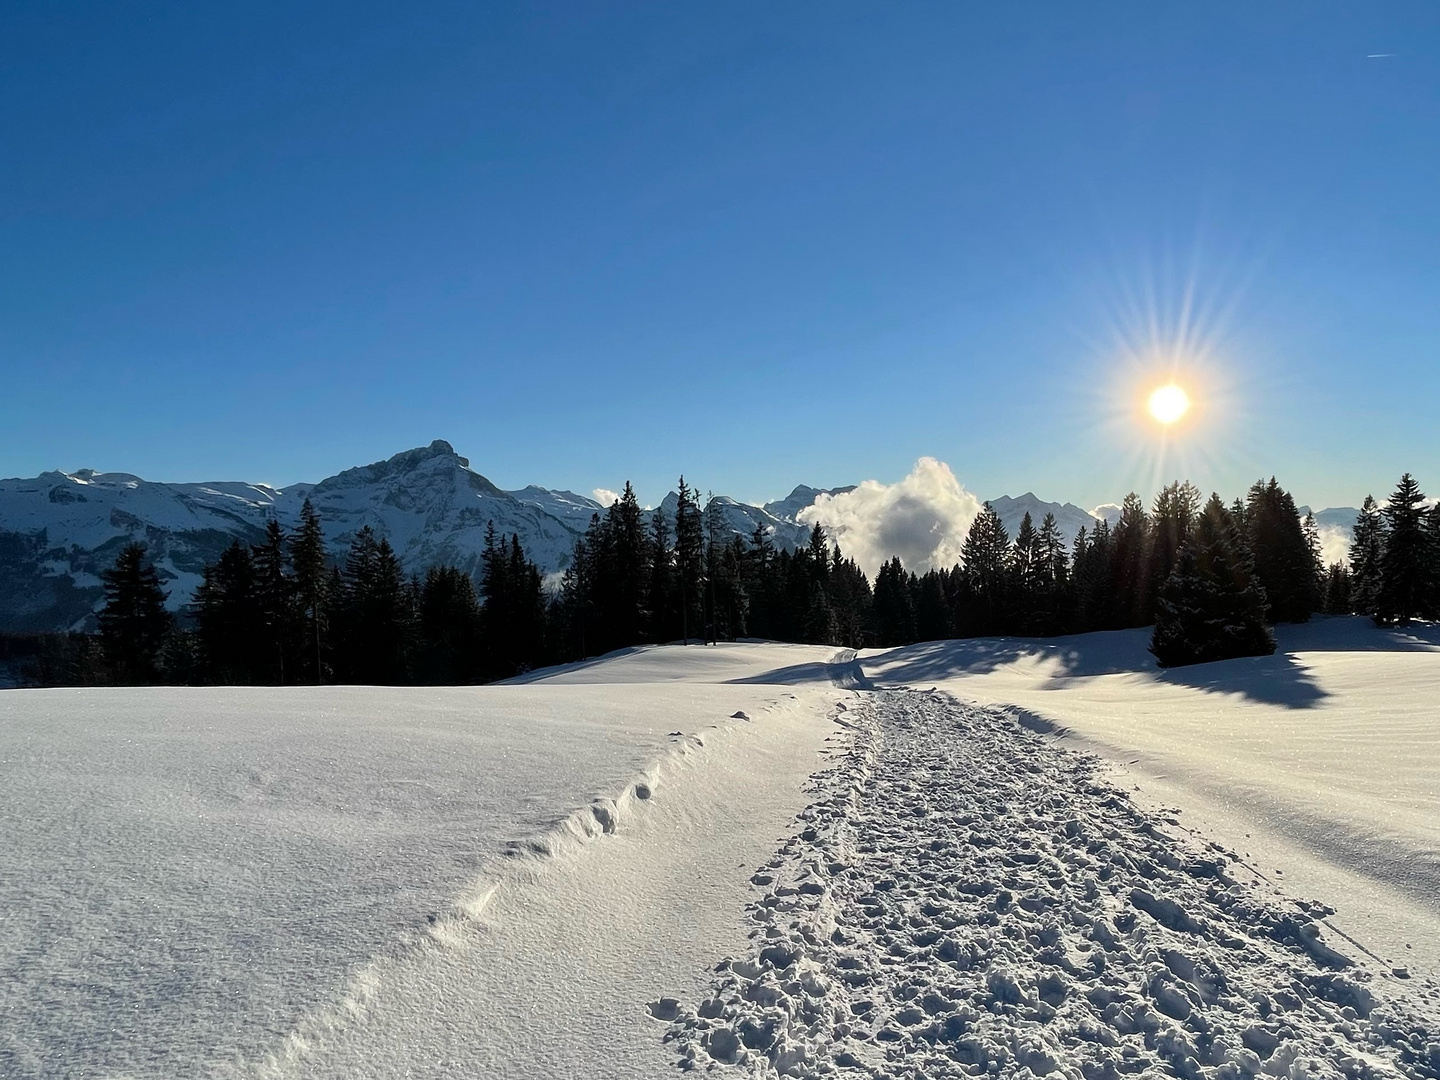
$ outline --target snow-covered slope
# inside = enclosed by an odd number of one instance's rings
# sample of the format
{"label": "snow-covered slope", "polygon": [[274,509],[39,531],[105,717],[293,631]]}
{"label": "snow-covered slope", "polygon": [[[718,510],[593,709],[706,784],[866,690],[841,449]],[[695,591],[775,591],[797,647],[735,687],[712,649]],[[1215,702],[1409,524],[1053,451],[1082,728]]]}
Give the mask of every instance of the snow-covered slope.
{"label": "snow-covered slope", "polygon": [[550,490],[533,485],[506,493],[522,503],[536,507],[577,531],[583,531],[589,525],[593,515],[597,513],[603,514],[607,508],[596,500],[565,490]]}

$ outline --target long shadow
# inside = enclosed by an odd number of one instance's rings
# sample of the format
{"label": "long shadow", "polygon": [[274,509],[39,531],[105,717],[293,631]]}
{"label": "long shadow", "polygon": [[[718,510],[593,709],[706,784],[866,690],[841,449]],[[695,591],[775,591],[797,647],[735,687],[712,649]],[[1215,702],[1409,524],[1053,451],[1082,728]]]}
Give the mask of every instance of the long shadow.
{"label": "long shadow", "polygon": [[1329,696],[1293,655],[1302,652],[1440,652],[1440,624],[1419,624],[1402,629],[1378,629],[1367,618],[1319,618],[1309,624],[1277,627],[1278,651],[1272,656],[1246,658],[1161,670],[1147,650],[1150,629],[1101,632],[1056,639],[998,638],[964,639],[922,643],[867,655],[863,667],[883,683],[923,684],[988,673],[1027,660],[1049,664],[1048,677],[1037,684],[1045,689],[1060,689],[1071,679],[1118,673],[1146,674],[1156,680],[1215,694],[1236,694],[1250,701],[1297,709],[1312,708]]}

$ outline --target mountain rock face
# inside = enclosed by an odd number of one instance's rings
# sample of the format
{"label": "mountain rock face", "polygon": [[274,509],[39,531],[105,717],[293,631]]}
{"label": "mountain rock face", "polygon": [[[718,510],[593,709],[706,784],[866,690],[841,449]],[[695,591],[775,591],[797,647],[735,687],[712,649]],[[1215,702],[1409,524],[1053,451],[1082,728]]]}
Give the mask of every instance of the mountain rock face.
{"label": "mountain rock face", "polygon": [[1072,544],[1080,528],[1085,528],[1088,534],[1094,530],[1097,520],[1092,514],[1071,503],[1058,503],[1042,501],[1030,491],[1018,497],[1003,496],[990,500],[990,505],[1000,518],[1013,541],[1026,513],[1030,514],[1034,528],[1038,531],[1047,512],[1054,514],[1058,527],[1065,536],[1067,544]]}
{"label": "mountain rock face", "polygon": [[[172,610],[188,605],[205,567],[233,542],[259,543],[269,518],[292,530],[308,497],[319,513],[332,556],[340,561],[357,531],[367,525],[391,543],[408,573],[423,574],[430,566],[448,562],[476,574],[489,523],[503,536],[517,534],[528,555],[550,576],[562,572],[570,562],[574,543],[604,506],[583,495],[533,486],[505,492],[475,470],[446,442],[440,441],[313,483],[280,488],[236,482],[157,484],[126,473],[48,472],[34,478],[0,480],[0,632],[40,632],[94,627],[94,611],[102,597],[100,573],[112,566],[120,548],[133,541],[144,543],[168,590]],[[724,541],[734,534],[749,539],[760,526],[777,548],[792,550],[807,543],[811,528],[797,518],[820,494],[842,494],[854,488],[821,489],[799,485],[786,498],[755,506],[716,495],[713,509]],[[1093,515],[1070,503],[1047,503],[1030,493],[990,500],[1013,538],[1026,511],[1038,528],[1046,513],[1052,512],[1069,542],[1081,526],[1093,528]],[[1354,509],[1317,512],[1328,554],[1347,542]],[[657,508],[673,520],[678,495],[671,491]]]}

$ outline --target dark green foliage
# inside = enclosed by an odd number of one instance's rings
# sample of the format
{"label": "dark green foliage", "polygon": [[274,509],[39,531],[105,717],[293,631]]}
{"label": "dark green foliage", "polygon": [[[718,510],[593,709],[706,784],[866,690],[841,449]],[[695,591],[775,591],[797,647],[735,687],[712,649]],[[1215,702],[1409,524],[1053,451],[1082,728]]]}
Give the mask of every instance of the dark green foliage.
{"label": "dark green foliage", "polygon": [[1383,552],[1380,565],[1380,584],[1374,617],[1378,624],[1404,626],[1429,610],[1432,593],[1434,555],[1424,507],[1424,497],[1413,477],[1405,473],[1382,513],[1385,524]]}
{"label": "dark green foliage", "polygon": [[962,582],[956,592],[954,624],[956,633],[962,636],[992,635],[1005,632],[1011,620],[1009,605],[1010,565],[1009,536],[997,513],[986,503],[969,528],[962,550]]}
{"label": "dark green foliage", "polygon": [[1246,503],[1246,531],[1254,560],[1256,578],[1263,587],[1270,602],[1270,617],[1273,622],[1305,622],[1310,618],[1316,598],[1316,564],[1302,526],[1294,499],[1272,478],[1267,482],[1257,481],[1249,491]]}
{"label": "dark green foliage", "polygon": [[687,486],[682,475],[679,480],[675,527],[675,568],[682,639],[687,645],[693,635],[699,633],[703,618],[701,599],[701,587],[703,568],[704,527],[700,508],[694,492]]}
{"label": "dark green foliage", "polygon": [[327,559],[323,532],[318,515],[307,497],[302,506],[300,527],[289,541],[294,577],[294,596],[297,607],[297,635],[300,641],[298,681],[309,681],[318,685],[324,681],[325,665],[325,642],[329,629],[329,600],[340,595]]}
{"label": "dark green foliage", "polygon": [[1122,502],[1121,516],[1111,535],[1109,628],[1115,629],[1148,625],[1152,620],[1152,594],[1149,577],[1153,544],[1150,519],[1139,496],[1132,492]]}
{"label": "dark green foliage", "polygon": [[220,557],[217,563],[204,568],[202,582],[194,596],[194,611],[200,660],[207,682],[225,685],[270,681],[263,677],[262,657],[268,658],[268,649],[264,648],[266,632],[256,586],[255,567],[248,547],[236,540]]}
{"label": "dark green foliage", "polygon": [[346,558],[336,622],[339,641],[337,675],[344,682],[389,685],[402,684],[408,680],[408,664],[416,618],[416,592],[406,579],[388,539],[378,538],[368,524],[357,531]]}
{"label": "dark green foliage", "polygon": [[1276,646],[1266,622],[1266,600],[1263,588],[1254,578],[1251,557],[1244,538],[1217,494],[1205,506],[1190,537],[1183,543],[1173,572],[1158,593],[1156,621],[1149,648],[1163,668],[1249,656],[1270,655]]}
{"label": "dark green foliage", "polygon": [[1326,615],[1343,615],[1353,612],[1351,579],[1349,571],[1343,563],[1336,562],[1327,569],[1324,587],[1323,608]]}
{"label": "dark green foliage", "polygon": [[303,637],[302,617],[295,579],[290,570],[290,553],[284,530],[273,518],[267,525],[265,542],[252,548],[256,601],[264,642],[255,659],[257,681],[280,685],[295,681],[300,673],[299,659]]}
{"label": "dark green foliage", "polygon": [[1349,554],[1349,566],[1351,609],[1354,613],[1374,617],[1378,610],[1384,549],[1384,522],[1373,496],[1367,495],[1358,514],[1353,530]]}
{"label": "dark green foliage", "polygon": [[418,682],[434,685],[462,685],[476,682],[481,674],[482,648],[482,615],[474,584],[469,575],[451,565],[429,568],[420,589],[418,604],[418,631],[414,675]]}
{"label": "dark green foliage", "polygon": [[886,647],[907,644],[916,640],[916,616],[909,576],[903,567],[900,558],[896,557],[881,566],[875,581],[873,605],[874,632],[877,646]]}
{"label": "dark green foliage", "polygon": [[140,685],[158,682],[160,678],[159,658],[173,620],[164,605],[167,595],[161,588],[157,573],[146,557],[144,545],[132,543],[122,548],[114,566],[101,574],[105,600],[99,615],[100,641],[106,666],[113,681],[123,685]]}

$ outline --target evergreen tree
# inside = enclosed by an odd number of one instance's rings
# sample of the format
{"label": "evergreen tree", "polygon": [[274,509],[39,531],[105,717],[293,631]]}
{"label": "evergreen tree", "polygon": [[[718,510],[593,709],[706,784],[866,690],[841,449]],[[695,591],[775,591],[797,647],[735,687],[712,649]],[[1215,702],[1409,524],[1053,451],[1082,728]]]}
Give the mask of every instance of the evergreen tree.
{"label": "evergreen tree", "polygon": [[874,588],[873,615],[875,626],[876,644],[880,647],[890,647],[912,643],[916,640],[916,620],[909,578],[897,556],[882,565],[877,575]]}
{"label": "evergreen tree", "polygon": [[300,646],[301,633],[295,582],[289,570],[290,559],[284,532],[278,521],[271,519],[267,524],[265,542],[252,548],[256,599],[265,646],[257,657],[256,677],[264,683],[284,685],[288,677],[294,680],[293,662]]}
{"label": "evergreen tree", "polygon": [[1218,496],[1214,494],[1200,515],[1193,532],[1182,547],[1174,570],[1160,591],[1150,649],[1162,668],[1248,656],[1273,654],[1276,645],[1267,624],[1265,591],[1253,575],[1251,557],[1244,538]]}
{"label": "evergreen tree", "polygon": [[407,680],[410,647],[415,624],[414,597],[388,539],[378,538],[368,524],[356,533],[345,563],[341,617],[342,671],[350,682],[385,685],[403,684]]}
{"label": "evergreen tree", "polygon": [[1307,512],[1302,524],[1302,530],[1311,559],[1312,591],[1310,606],[1311,610],[1326,610],[1326,599],[1328,594],[1329,572],[1325,561],[1317,522],[1312,512]]}
{"label": "evergreen tree", "polygon": [[912,577],[913,587],[913,603],[916,640],[925,641],[943,640],[953,635],[950,606],[944,585],[944,577],[940,571],[933,569],[917,579]]}
{"label": "evergreen tree", "polygon": [[1382,512],[1386,524],[1384,549],[1381,561],[1380,585],[1375,619],[1378,624],[1404,626],[1427,611],[1431,595],[1432,554],[1424,504],[1424,497],[1413,477],[1406,472]]}
{"label": "evergreen tree", "polygon": [[969,528],[962,550],[964,587],[955,617],[956,632],[962,636],[979,636],[1003,633],[1008,627],[1010,613],[1008,607],[1009,537],[998,515],[987,502]]}
{"label": "evergreen tree", "polygon": [[427,571],[418,599],[418,653],[416,675],[421,682],[433,685],[457,685],[473,683],[479,677],[481,656],[481,613],[473,582],[469,575],[454,566],[435,566]]}
{"label": "evergreen tree", "polygon": [[1151,516],[1152,538],[1148,576],[1153,595],[1169,577],[1177,561],[1179,550],[1186,540],[1202,504],[1201,494],[1193,484],[1174,482],[1160,491],[1153,504]]}
{"label": "evergreen tree", "polygon": [[1108,524],[1104,519],[1097,519],[1090,535],[1082,528],[1077,535],[1072,560],[1072,591],[1074,610],[1071,627],[1076,632],[1086,632],[1105,628],[1109,623],[1112,605],[1109,590],[1113,573],[1111,536]]}
{"label": "evergreen tree", "polygon": [[648,614],[648,636],[650,641],[663,642],[672,640],[678,635],[674,560],[670,531],[663,508],[657,507],[652,513],[647,551],[648,565],[645,606]]}
{"label": "evergreen tree", "polygon": [[1293,498],[1272,478],[1267,482],[1257,481],[1248,492],[1246,503],[1246,526],[1257,579],[1264,589],[1270,605],[1270,617],[1276,622],[1306,622],[1310,617],[1315,596],[1315,566]]}
{"label": "evergreen tree", "polygon": [[1010,553],[1010,606],[1013,623],[1009,629],[1021,634],[1036,634],[1036,607],[1043,581],[1047,571],[1042,556],[1039,539],[1030,515],[1027,511],[1023,517]]}
{"label": "evergreen tree", "polygon": [[694,493],[680,476],[675,527],[675,568],[678,590],[682,638],[687,645],[691,635],[699,629],[701,621],[701,588],[703,567],[704,529],[701,511]]}
{"label": "evergreen tree", "polygon": [[202,664],[208,681],[225,685],[245,685],[264,680],[264,667],[269,655],[253,560],[249,548],[237,540],[222,553],[217,563],[204,567],[202,583],[195,592],[195,616]]}
{"label": "evergreen tree", "polygon": [[1384,556],[1384,522],[1374,498],[1367,494],[1354,524],[1349,552],[1349,569],[1351,608],[1356,614],[1376,617],[1379,607],[1382,564]]}
{"label": "evergreen tree", "polygon": [[302,678],[312,678],[316,686],[324,682],[324,661],[323,642],[328,629],[329,616],[328,603],[331,596],[339,596],[330,589],[334,575],[328,567],[323,533],[319,517],[308,498],[302,504],[300,527],[289,541],[294,577],[295,598],[299,613],[299,635],[302,641],[301,654]]}
{"label": "evergreen tree", "polygon": [[1351,613],[1353,609],[1351,595],[1351,580],[1349,571],[1343,563],[1337,561],[1327,569],[1323,609],[1327,615],[1342,615]]}
{"label": "evergreen tree", "polygon": [[1151,598],[1149,575],[1153,541],[1150,521],[1139,496],[1132,491],[1123,499],[1120,519],[1111,535],[1111,604],[1109,628],[1143,627],[1152,621]]}
{"label": "evergreen tree", "polygon": [[100,574],[104,593],[104,605],[98,615],[102,653],[112,679],[123,685],[142,685],[158,682],[160,675],[158,663],[172,620],[164,605],[167,595],[161,588],[157,572],[146,557],[144,545],[131,542],[121,549],[114,567]]}
{"label": "evergreen tree", "polygon": [[1044,635],[1061,634],[1068,623],[1072,604],[1069,568],[1069,558],[1064,537],[1052,512],[1047,512],[1042,522],[1038,537],[1040,568],[1039,585],[1032,609],[1033,632]]}

